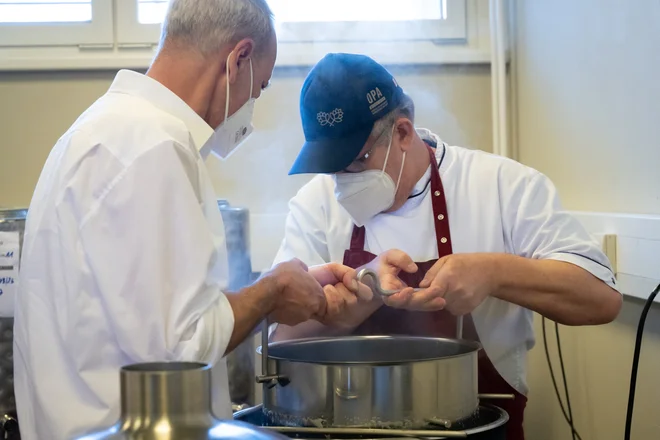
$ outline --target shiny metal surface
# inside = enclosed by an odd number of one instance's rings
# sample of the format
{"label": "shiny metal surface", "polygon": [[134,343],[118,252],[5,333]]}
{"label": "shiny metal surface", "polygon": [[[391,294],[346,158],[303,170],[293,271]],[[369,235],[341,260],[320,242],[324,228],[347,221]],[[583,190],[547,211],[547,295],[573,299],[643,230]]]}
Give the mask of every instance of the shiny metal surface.
{"label": "shiny metal surface", "polygon": [[327,428],[287,427],[277,426],[271,423],[264,414],[262,406],[260,405],[236,412],[233,419],[246,422],[292,436],[299,439],[327,439],[340,438],[346,440],[352,439],[369,440],[385,439],[394,440],[399,440],[415,438],[421,439],[456,438],[466,437],[477,440],[505,440],[505,426],[509,419],[508,414],[501,408],[491,405],[481,405],[473,417],[462,422],[450,430],[444,430],[432,428],[423,430],[402,430],[380,429],[350,428]]}
{"label": "shiny metal surface", "polygon": [[[13,365],[13,318],[5,317],[0,319],[0,417],[4,417],[13,420],[11,423],[15,424],[14,416],[16,408],[14,392]],[[27,209],[0,209],[0,232],[19,232],[19,255],[22,250],[27,213]],[[3,427],[6,423],[3,420]]]}
{"label": "shiny metal surface", "polygon": [[[216,202],[222,216],[224,225],[228,258],[228,291],[236,292],[252,283],[252,272],[250,252],[250,234],[249,209],[231,206],[227,200],[220,199]],[[230,397],[233,403],[238,405],[242,404],[255,405],[255,383],[254,379],[255,363],[255,354],[253,340],[248,338],[234,349],[227,357]]]}
{"label": "shiny metal surface", "polygon": [[108,429],[80,437],[79,440],[183,440],[216,439],[253,440],[286,439],[283,435],[261,429],[249,424],[236,421],[220,421],[211,412],[211,375],[210,367],[204,364],[180,362],[139,364],[123,367],[120,372],[121,394],[121,411],[120,420],[113,426]]}
{"label": "shiny metal surface", "polygon": [[281,342],[268,344],[268,359],[264,376],[276,378],[264,387],[264,407],[268,417],[285,426],[386,428],[411,429],[428,426],[428,420],[435,418],[453,423],[472,415],[479,405],[477,386],[477,352],[481,348],[480,343],[448,339],[402,336],[349,336],[336,338],[315,338]]}
{"label": "shiny metal surface", "polygon": [[[391,296],[401,291],[399,290],[393,290],[383,289],[380,282],[378,274],[374,271],[368,268],[364,268],[358,272],[356,278],[358,282],[364,282],[366,278],[371,278],[372,282],[368,284],[379,295],[385,297]],[[417,288],[413,291],[419,291],[423,289],[421,289]]]}

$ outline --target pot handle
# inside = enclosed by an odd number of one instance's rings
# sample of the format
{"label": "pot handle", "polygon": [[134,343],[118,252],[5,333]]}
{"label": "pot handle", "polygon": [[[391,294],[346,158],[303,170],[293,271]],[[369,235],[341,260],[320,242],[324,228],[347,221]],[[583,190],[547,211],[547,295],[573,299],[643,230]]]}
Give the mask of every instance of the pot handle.
{"label": "pot handle", "polygon": [[261,375],[256,377],[256,382],[262,384],[264,388],[264,390],[273,388],[277,385],[284,386],[288,385],[290,381],[286,376],[274,374],[269,374],[268,369],[268,356],[269,334],[269,326],[268,317],[262,321],[261,348],[261,362],[262,366],[261,371]]}

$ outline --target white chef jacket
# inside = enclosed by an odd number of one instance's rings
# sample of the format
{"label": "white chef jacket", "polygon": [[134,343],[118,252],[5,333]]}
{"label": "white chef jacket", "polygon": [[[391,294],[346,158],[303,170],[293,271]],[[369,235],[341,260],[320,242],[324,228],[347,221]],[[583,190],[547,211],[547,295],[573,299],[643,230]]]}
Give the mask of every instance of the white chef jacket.
{"label": "white chef jacket", "polygon": [[155,361],[198,361],[212,364],[213,410],[221,418],[232,418],[224,354],[233,330],[234,318],[230,304],[222,291],[227,282],[227,261],[223,224],[211,183],[198,150],[214,131],[176,95],[153,79],[131,71],[119,71],[108,92],[83,113],[52,149],[34,192],[27,220],[14,329],[15,393],[23,440],[69,439],[82,433],[112,425],[119,418],[119,369],[126,364]]}
{"label": "white chef jacket", "polygon": [[[453,253],[493,252],[514,254],[528,258],[561,260],[579,265],[614,288],[615,280],[608,260],[595,241],[575,218],[561,208],[555,188],[549,179],[537,171],[512,160],[483,152],[447,145],[426,129],[418,129],[419,136],[437,142],[436,158],[445,192]],[[345,250],[349,248],[354,223],[334,197],[334,181],[329,175],[318,175],[305,185],[291,201],[285,229],[285,236],[274,263],[297,257],[310,266],[331,262],[342,262]],[[489,297],[471,313],[485,351],[503,378],[519,392],[526,394],[526,353],[534,346],[533,313],[517,305]],[[431,167],[416,185],[407,202],[396,212],[379,214],[366,224],[365,250],[377,255],[391,249],[400,249],[419,262],[438,258],[430,185]]]}

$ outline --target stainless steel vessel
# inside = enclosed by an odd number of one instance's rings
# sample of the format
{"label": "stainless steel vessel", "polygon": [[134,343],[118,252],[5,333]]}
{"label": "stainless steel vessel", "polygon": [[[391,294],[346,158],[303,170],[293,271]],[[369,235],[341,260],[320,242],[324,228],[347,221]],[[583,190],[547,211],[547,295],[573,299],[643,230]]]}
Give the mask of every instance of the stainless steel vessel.
{"label": "stainless steel vessel", "polygon": [[[227,200],[220,199],[217,203],[223,219],[225,231],[229,270],[229,277],[228,290],[235,292],[251,284],[252,278],[252,271],[250,254],[249,217],[249,209],[231,206]],[[255,405],[255,388],[254,373],[255,358],[254,343],[250,337],[234,349],[227,358],[230,398],[237,407],[244,404]]]}
{"label": "stainless steel vessel", "polygon": [[[13,318],[5,317],[0,319],[0,438],[19,439],[18,427],[16,419],[16,408],[13,381]],[[19,253],[22,252],[23,241],[27,211],[26,209],[0,209],[0,231],[5,232],[19,232]]]}
{"label": "stainless steel vessel", "polygon": [[284,436],[258,428],[243,422],[218,420],[211,412],[211,388],[210,367],[199,363],[174,362],[138,364],[123,367],[120,372],[121,394],[121,418],[112,428],[82,436],[79,440],[193,440],[210,439],[255,440],[284,439]]}
{"label": "stainless steel vessel", "polygon": [[438,338],[401,336],[350,336],[335,338],[314,338],[281,342],[264,345],[267,349],[264,375],[258,379],[264,384],[264,411],[274,423],[289,426],[344,427],[365,427],[415,429],[433,424],[448,427],[473,415],[479,405],[477,370],[477,356],[481,346],[476,342]]}
{"label": "stainless steel vessel", "polygon": [[402,430],[369,428],[326,428],[304,427],[286,427],[274,425],[265,417],[261,405],[234,412],[234,420],[242,421],[287,435],[288,437],[307,440],[367,440],[386,439],[391,440],[432,439],[467,438],[471,440],[506,440],[506,425],[509,419],[508,414],[500,408],[490,405],[481,405],[473,417],[448,429],[437,427],[421,430]]}

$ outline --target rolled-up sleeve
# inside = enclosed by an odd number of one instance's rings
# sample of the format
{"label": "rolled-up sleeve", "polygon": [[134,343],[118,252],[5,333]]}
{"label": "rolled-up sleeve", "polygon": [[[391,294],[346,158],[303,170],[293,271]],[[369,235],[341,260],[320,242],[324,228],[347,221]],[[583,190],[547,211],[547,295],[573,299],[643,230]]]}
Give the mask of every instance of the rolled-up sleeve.
{"label": "rolled-up sleeve", "polygon": [[234,318],[231,306],[221,290],[226,280],[218,279],[218,265],[226,264],[224,253],[218,252],[218,237],[214,237],[203,210],[203,203],[196,186],[195,166],[186,167],[186,161],[195,164],[192,154],[171,143],[164,143],[135,159],[103,194],[96,209],[85,219],[80,228],[83,258],[87,259],[92,272],[88,274],[98,293],[96,300],[100,303],[120,348],[131,361],[177,360],[213,363],[222,358],[229,342],[234,326]]}
{"label": "rolled-up sleeve", "polygon": [[510,212],[504,214],[504,218],[508,219],[508,232],[515,254],[528,258],[547,259],[569,262],[586,270],[612,287],[616,289],[616,281],[609,261],[598,243],[575,217],[562,208],[555,185],[544,175],[537,172],[532,172],[523,178],[517,181],[511,194],[511,199],[504,206],[510,206]]}

